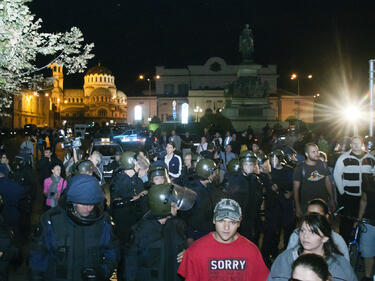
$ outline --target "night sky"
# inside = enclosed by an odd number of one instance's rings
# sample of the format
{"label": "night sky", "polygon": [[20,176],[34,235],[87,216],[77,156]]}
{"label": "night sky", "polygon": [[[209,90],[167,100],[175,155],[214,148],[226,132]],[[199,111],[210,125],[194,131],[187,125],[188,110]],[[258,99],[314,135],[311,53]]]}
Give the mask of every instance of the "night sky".
{"label": "night sky", "polygon": [[[326,96],[341,94],[346,88],[353,94],[362,95],[368,86],[368,59],[375,56],[375,1],[326,1],[315,0],[311,1],[279,0],[267,1],[233,0],[229,1],[211,0],[158,0],[140,1],[108,0],[104,1],[94,0],[35,0],[29,4],[32,12],[43,20],[43,30],[50,32],[64,31],[75,25],[83,31],[86,41],[95,43],[94,53],[96,57],[89,62],[89,66],[96,65],[100,61],[114,73],[117,87],[129,95],[135,95],[148,86],[137,79],[139,73],[154,74],[156,64],[170,67],[204,63],[209,57],[216,56],[224,58],[228,64],[239,64],[241,60],[238,50],[238,37],[245,24],[249,23],[255,35],[255,62],[261,64],[277,64],[280,77],[278,81],[280,88],[296,92],[296,81],[289,81],[289,74],[293,72],[300,74],[313,74],[313,81],[301,80],[302,94],[312,94],[319,92]],[[79,88],[83,85],[83,75],[68,76],[65,80],[65,87]]]}

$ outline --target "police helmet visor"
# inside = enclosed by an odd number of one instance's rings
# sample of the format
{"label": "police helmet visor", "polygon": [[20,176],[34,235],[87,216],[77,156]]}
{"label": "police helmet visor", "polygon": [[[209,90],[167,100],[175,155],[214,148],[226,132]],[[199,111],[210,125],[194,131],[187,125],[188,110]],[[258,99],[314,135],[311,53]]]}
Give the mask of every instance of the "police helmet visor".
{"label": "police helmet visor", "polygon": [[103,217],[104,213],[104,205],[103,203],[99,203],[95,204],[93,209],[88,216],[82,216],[77,209],[76,204],[74,203],[68,203],[68,212],[67,212],[70,218],[75,222],[81,225],[90,225],[98,221]]}
{"label": "police helmet visor", "polygon": [[171,193],[171,201],[175,203],[177,208],[180,210],[185,211],[190,210],[193,206],[195,202],[197,195],[194,191],[185,187],[174,185],[174,187]]}

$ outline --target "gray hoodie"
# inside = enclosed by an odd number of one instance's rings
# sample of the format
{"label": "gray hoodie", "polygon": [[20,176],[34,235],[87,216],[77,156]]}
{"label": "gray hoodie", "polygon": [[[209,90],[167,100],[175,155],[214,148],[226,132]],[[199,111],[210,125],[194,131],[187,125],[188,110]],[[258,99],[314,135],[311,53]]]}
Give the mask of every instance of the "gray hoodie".
{"label": "gray hoodie", "polygon": [[[291,249],[286,250],[278,256],[273,264],[269,275],[266,281],[287,281],[291,276],[291,268],[293,263],[298,257],[298,246],[297,248]],[[332,254],[328,261],[329,270],[332,276],[332,281],[357,281],[357,278],[349,262],[342,255]]]}

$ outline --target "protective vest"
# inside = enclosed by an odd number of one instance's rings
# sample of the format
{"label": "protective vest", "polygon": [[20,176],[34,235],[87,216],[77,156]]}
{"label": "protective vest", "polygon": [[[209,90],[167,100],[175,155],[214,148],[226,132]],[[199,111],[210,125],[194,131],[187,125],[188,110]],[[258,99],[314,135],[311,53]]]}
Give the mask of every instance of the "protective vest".
{"label": "protective vest", "polygon": [[69,280],[82,280],[82,271],[88,268],[92,268],[103,273],[106,269],[102,267],[104,258],[103,254],[104,250],[110,239],[110,224],[105,220],[101,220],[91,225],[85,226],[78,225],[71,221],[65,212],[58,208],[56,211],[51,213],[47,225],[47,229],[46,246],[50,254],[47,276],[52,278],[46,280],[54,280],[58,281]]}

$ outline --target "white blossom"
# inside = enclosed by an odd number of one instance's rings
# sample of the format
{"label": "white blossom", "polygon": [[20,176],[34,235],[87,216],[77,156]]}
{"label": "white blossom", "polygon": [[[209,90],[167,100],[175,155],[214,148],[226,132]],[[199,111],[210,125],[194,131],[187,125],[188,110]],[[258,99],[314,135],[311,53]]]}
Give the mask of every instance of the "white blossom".
{"label": "white blossom", "polygon": [[[82,32],[77,27],[72,27],[70,31],[59,33],[50,33],[40,32],[43,20],[34,18],[26,4],[29,0],[0,0],[0,117],[3,113],[3,109],[10,107],[12,100],[12,95],[19,94],[22,88],[30,88],[35,89],[44,78],[38,72],[45,68],[51,63],[56,63],[64,66],[68,74],[79,72],[83,72],[87,65],[87,61],[95,56],[91,52],[95,44],[88,44],[84,45],[84,40]],[[47,57],[49,64],[37,65],[41,57]]]}

